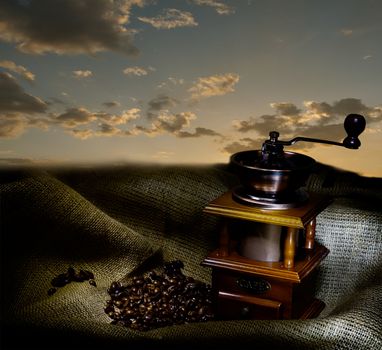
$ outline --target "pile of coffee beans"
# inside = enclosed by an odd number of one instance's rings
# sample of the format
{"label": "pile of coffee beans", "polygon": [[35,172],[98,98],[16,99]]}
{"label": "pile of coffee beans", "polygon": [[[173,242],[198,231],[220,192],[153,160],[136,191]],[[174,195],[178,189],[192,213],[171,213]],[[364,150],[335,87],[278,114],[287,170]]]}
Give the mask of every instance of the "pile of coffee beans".
{"label": "pile of coffee beans", "polygon": [[69,267],[66,272],[67,273],[62,273],[58,275],[51,280],[51,284],[53,287],[48,290],[48,295],[53,295],[57,290],[57,288],[63,287],[71,282],[80,282],[89,281],[89,285],[96,286],[96,283],[94,279],[94,275],[91,271],[85,270],[79,270],[77,273],[73,267]]}
{"label": "pile of coffee beans", "polygon": [[146,331],[155,328],[177,324],[212,320],[214,316],[212,311],[211,290],[210,286],[202,282],[194,280],[194,278],[185,276],[181,270],[184,266],[180,260],[176,260],[171,262],[166,263],[163,268],[163,273],[159,274],[153,271],[141,276],[134,276],[131,283],[127,285],[123,285],[118,282],[113,282],[108,290],[111,299],[107,301],[104,311],[112,320],[111,324],[119,324],[135,330]]}

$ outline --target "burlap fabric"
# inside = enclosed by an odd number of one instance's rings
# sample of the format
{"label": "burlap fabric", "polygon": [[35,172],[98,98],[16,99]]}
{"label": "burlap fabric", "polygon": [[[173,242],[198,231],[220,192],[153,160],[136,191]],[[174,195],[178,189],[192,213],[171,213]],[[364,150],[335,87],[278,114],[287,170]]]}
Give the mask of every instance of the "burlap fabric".
{"label": "burlap fabric", "polygon": [[[305,321],[217,321],[181,325],[141,332],[110,324],[110,320],[103,310],[107,297],[107,289],[112,281],[126,279],[137,273],[160,266],[164,260],[181,259],[185,265],[184,273],[206,282],[210,282],[210,270],[200,265],[207,252],[216,246],[218,219],[202,212],[203,206],[236,184],[237,180],[224,165],[198,166],[148,166],[132,164],[106,167],[38,168],[1,169],[1,298],[2,348],[50,348],[98,348],[139,346],[143,348],[247,347],[260,348],[272,346],[278,348],[327,349],[382,349],[382,243],[381,180],[364,178],[323,166],[308,179],[308,190],[335,194],[335,201],[317,217],[317,240],[330,249],[330,253],[320,267],[316,295],[328,305],[319,318]],[[52,296],[47,295],[51,279],[59,273],[65,272],[68,266],[94,271],[97,287],[84,283],[72,283],[60,289]]]}

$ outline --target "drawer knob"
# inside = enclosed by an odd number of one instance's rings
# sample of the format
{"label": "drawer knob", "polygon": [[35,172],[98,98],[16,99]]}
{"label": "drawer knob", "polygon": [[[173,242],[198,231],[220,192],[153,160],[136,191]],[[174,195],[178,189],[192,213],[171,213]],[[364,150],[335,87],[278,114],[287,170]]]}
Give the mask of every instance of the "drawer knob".
{"label": "drawer knob", "polygon": [[249,318],[250,312],[250,308],[247,306],[241,308],[240,315],[241,319],[245,319]]}

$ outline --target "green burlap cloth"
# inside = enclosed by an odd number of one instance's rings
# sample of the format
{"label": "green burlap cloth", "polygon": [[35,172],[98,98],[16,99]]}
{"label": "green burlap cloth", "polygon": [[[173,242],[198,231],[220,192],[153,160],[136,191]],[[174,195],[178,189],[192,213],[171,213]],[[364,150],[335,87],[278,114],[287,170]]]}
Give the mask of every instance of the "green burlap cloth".
{"label": "green burlap cloth", "polygon": [[[381,179],[365,179],[354,174],[338,172],[324,165],[319,172],[311,176],[307,184],[308,190],[335,194],[335,201],[317,217],[317,240],[330,249],[330,253],[320,266],[316,294],[327,305],[319,318],[305,321],[217,321],[180,325],[141,332],[110,324],[110,320],[103,310],[108,297],[107,289],[112,281],[126,279],[137,273],[160,266],[164,260],[180,259],[185,263],[184,273],[209,283],[211,270],[200,265],[207,253],[216,246],[218,219],[201,211],[206,204],[236,184],[237,180],[223,165],[199,166],[148,166],[132,164],[106,167],[40,168],[1,169],[0,197],[1,241],[1,335],[3,348],[24,348],[26,343],[29,348],[105,348],[117,346],[126,349],[138,346],[145,348],[193,348],[198,346],[230,348],[238,346],[256,348],[269,347],[315,349],[382,349],[382,238]],[[51,279],[58,274],[66,271],[69,266],[90,270],[95,274],[97,288],[85,283],[72,283],[60,289],[52,296],[47,295]]]}

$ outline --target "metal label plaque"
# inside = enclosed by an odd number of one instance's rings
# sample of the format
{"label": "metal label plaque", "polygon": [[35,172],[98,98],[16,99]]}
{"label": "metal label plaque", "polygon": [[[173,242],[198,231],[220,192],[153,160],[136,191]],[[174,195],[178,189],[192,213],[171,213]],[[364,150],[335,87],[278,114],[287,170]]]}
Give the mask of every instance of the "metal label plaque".
{"label": "metal label plaque", "polygon": [[239,287],[248,291],[254,294],[262,294],[270,290],[272,288],[271,287],[270,283],[265,280],[261,278],[255,277],[239,277],[236,282]]}

